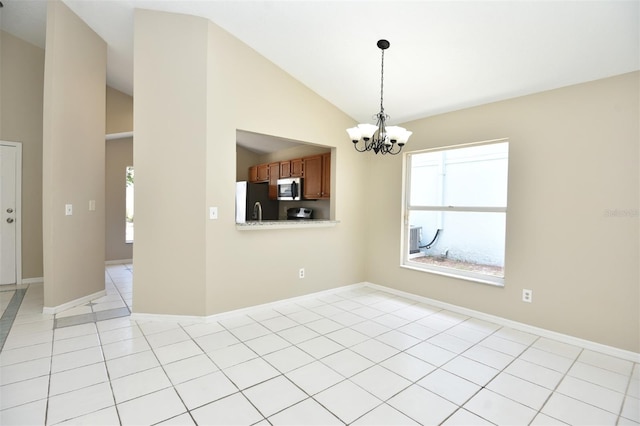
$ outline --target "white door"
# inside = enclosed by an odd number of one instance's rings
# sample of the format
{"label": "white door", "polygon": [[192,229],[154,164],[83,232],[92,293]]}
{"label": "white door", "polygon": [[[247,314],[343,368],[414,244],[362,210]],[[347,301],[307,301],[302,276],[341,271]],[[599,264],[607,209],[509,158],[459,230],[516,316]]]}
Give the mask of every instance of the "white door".
{"label": "white door", "polygon": [[19,205],[20,197],[17,189],[20,182],[21,148],[20,144],[0,142],[0,285],[19,283],[20,272],[18,272],[19,256],[18,248],[19,244]]}

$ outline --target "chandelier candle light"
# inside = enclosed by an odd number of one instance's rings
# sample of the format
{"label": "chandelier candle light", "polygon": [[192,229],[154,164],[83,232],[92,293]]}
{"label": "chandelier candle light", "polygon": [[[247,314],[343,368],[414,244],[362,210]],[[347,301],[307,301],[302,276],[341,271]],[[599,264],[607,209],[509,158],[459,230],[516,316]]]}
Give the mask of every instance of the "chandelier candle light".
{"label": "chandelier candle light", "polygon": [[[399,153],[408,140],[412,133],[401,127],[395,126],[386,126],[386,122],[390,117],[385,114],[383,104],[384,51],[391,45],[387,40],[378,40],[377,45],[381,50],[382,54],[381,67],[380,111],[374,117],[378,124],[360,124],[356,127],[347,129],[349,136],[354,144],[354,148],[359,152],[363,152],[373,150],[375,154],[390,154],[395,155]],[[358,147],[360,140],[364,140],[364,146]]]}

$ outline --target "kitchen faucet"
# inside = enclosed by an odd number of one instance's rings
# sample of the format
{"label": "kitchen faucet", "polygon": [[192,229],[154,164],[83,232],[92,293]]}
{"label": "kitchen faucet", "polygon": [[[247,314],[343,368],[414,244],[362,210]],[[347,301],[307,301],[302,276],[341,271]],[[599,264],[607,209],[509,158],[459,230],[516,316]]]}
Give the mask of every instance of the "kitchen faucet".
{"label": "kitchen faucet", "polygon": [[262,220],[262,207],[260,202],[255,202],[253,211],[253,215],[254,219],[257,219],[260,223]]}

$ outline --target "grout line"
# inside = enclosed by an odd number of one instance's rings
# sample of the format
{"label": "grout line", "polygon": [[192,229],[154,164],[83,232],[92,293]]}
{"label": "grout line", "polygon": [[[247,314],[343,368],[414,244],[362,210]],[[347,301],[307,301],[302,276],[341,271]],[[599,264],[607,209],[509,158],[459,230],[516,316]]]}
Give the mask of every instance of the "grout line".
{"label": "grout line", "polygon": [[25,295],[28,288],[28,284],[26,288],[16,289],[13,295],[11,300],[5,309],[0,319],[0,323],[3,325],[2,330],[6,330],[6,333],[0,333],[0,352],[1,352],[8,337],[16,317]]}

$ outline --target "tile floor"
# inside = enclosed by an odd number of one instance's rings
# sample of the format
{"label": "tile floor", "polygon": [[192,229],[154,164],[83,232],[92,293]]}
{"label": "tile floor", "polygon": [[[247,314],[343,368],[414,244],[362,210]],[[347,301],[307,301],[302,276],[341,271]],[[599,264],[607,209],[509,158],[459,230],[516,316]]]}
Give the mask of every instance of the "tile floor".
{"label": "tile floor", "polygon": [[[131,305],[131,265],[115,265],[106,267],[107,296],[54,317],[42,314],[43,284],[29,284],[0,354],[0,425],[86,424],[91,425],[210,425],[409,425],[422,424],[469,425],[496,424],[501,425],[554,424],[640,425],[640,366],[635,363],[440,309],[369,288],[353,289],[261,310],[211,323],[188,324],[131,321],[122,309]],[[5,312],[10,301],[17,289],[0,289],[0,308]],[[115,317],[103,320],[96,313],[111,312]]]}

